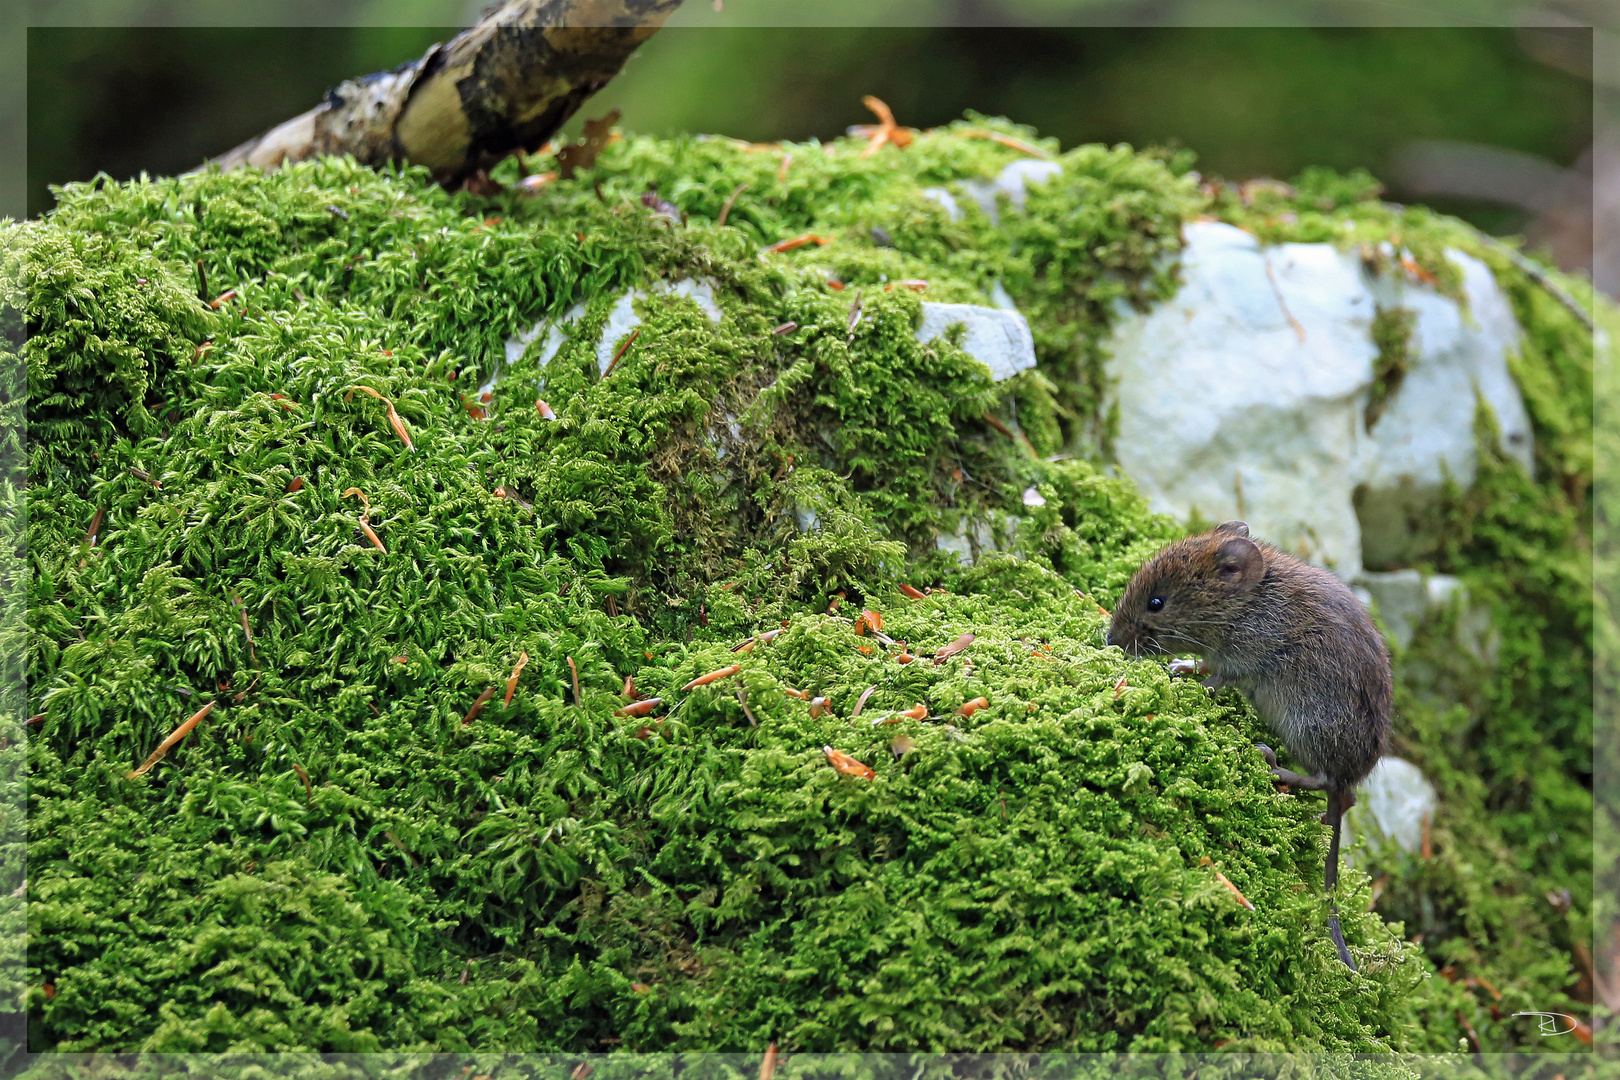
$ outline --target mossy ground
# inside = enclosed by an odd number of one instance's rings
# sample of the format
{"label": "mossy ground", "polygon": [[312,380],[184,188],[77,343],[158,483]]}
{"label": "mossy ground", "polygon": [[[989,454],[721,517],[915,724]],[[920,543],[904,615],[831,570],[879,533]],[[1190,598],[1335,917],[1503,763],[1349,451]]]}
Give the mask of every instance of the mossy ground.
{"label": "mossy ground", "polygon": [[[1558,929],[1530,891],[1551,881],[1576,893],[1571,926],[1590,916],[1590,834],[1579,832],[1581,701],[1569,678],[1591,646],[1578,602],[1582,459],[1577,355],[1550,309],[1521,364],[1545,457],[1566,483],[1540,486],[1494,471],[1460,501],[1442,566],[1496,573],[1506,616],[1537,612],[1480,700],[1423,713],[1407,731],[1455,811],[1427,900],[1456,920],[1418,947],[1351,872],[1340,905],[1362,974],[1340,968],[1321,928],[1319,806],[1272,792],[1248,708],[1099,647],[1103,613],[1141,559],[1181,531],[1092,464],[1042,455],[1106,447],[1100,350],[1116,300],[1143,304],[1171,290],[1180,222],[1198,212],[1261,213],[1200,190],[1182,161],[1085,146],[997,228],[969,202],[955,222],[921,189],[994,172],[1019,156],[975,121],[863,159],[858,142],[759,149],[723,140],[624,140],[576,180],[488,199],[442,193],[419,172],[377,174],[336,160],[259,173],[69,186],[50,218],[1,231],[8,346],[27,361],[30,446],[11,448],[28,515],[12,579],[26,594],[27,728],[4,753],[29,772],[27,1007],[35,1050],[674,1049],[1075,1050],[1454,1051],[1469,1024],[1499,1049],[1523,1034],[1432,969],[1455,951],[1533,1009],[1570,981]],[[920,297],[899,281],[927,280],[926,299],[977,302],[1000,280],[1031,319],[1042,367],[999,386],[954,343],[912,340]],[[623,290],[683,276],[713,280],[725,318],[717,325],[684,297],[650,295],[639,334],[604,378],[594,339]],[[536,343],[480,398],[510,335],[585,300],[588,312],[549,360]],[[1386,237],[1410,219],[1353,197],[1312,213]],[[219,707],[149,774],[127,778],[179,721],[210,700]],[[752,633],[779,628],[731,677],[682,692]],[[963,532],[995,537],[1002,550],[966,569],[934,540]],[[921,659],[907,665],[853,622],[866,606]],[[620,717],[625,677],[665,706],[649,718]],[[1398,237],[1425,260],[1448,224],[1434,218]],[[833,771],[825,744],[873,767],[871,781]],[[1480,724],[1508,739],[1478,761],[1464,753]],[[391,399],[414,444],[405,446],[364,386]],[[1495,866],[1490,888],[1462,889],[1467,860]],[[760,249],[808,231],[832,241],[774,254]],[[972,647],[937,666],[928,655],[967,631]],[[236,292],[216,309],[198,301],[198,262],[213,293]],[[873,725],[920,702],[932,719]],[[1562,844],[1523,846],[1550,821]],[[527,653],[510,706],[499,691]],[[900,583],[950,590],[909,600]]]}

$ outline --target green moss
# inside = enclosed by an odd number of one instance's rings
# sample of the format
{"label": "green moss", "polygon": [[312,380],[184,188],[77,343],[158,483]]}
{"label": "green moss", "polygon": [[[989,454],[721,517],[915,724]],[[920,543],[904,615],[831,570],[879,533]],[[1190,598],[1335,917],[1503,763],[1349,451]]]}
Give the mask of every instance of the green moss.
{"label": "green moss", "polygon": [[1415,313],[1409,308],[1379,306],[1375,312],[1370,329],[1370,335],[1377,350],[1373,380],[1364,414],[1364,425],[1369,432],[1375,426],[1390,398],[1398,389],[1410,367],[1409,351]]}
{"label": "green moss", "polygon": [[[346,162],[66,189],[48,220],[4,229],[4,284],[19,315],[6,331],[59,438],[29,451],[26,560],[12,578],[27,595],[28,737],[0,755],[30,770],[28,1007],[41,1048],[160,1051],[433,1047],[450,1050],[789,1049],[1454,1050],[1461,988],[1428,977],[1431,961],[1369,907],[1369,879],[1349,873],[1339,900],[1363,975],[1349,977],[1326,942],[1315,807],[1273,794],[1247,707],[1100,648],[1104,613],[1142,559],[1182,530],[1092,463],[1030,454],[1105,442],[1100,357],[1112,312],[1171,290],[1180,220],[1204,206],[1191,177],[1127,148],[1082,147],[998,229],[964,196],[955,222],[922,189],[994,174],[1018,153],[964,131],[979,120],[864,159],[856,142],[756,150],[724,140],[623,140],[581,179],[488,200],[442,193],[419,171],[375,174]],[[1042,367],[1000,386],[951,339],[913,340],[920,298],[980,302],[999,280],[1032,318]],[[1478,565],[1488,542],[1537,543],[1487,497],[1448,557]],[[1503,718],[1558,681],[1523,650],[1490,699]],[[636,287],[641,325],[604,376],[595,347],[616,297]],[[504,361],[504,339],[583,303],[560,348]],[[126,777],[179,722],[209,700],[216,710],[145,777]],[[651,285],[685,276],[712,281],[722,321]],[[846,617],[864,606],[920,659],[908,665]],[[650,717],[620,716],[625,678],[665,704]],[[1579,703],[1559,711],[1549,770],[1566,753]],[[872,781],[835,773],[823,745],[871,765]],[[197,261],[230,301],[207,308],[192,285]],[[1533,632],[1561,641],[1581,628],[1555,611]],[[1579,884],[1581,867],[1547,858],[1533,873]],[[641,203],[652,188],[686,215],[677,225]],[[1565,596],[1575,580],[1551,571],[1533,597]],[[966,631],[976,640],[945,664],[927,657]],[[686,692],[694,676],[734,663],[741,673]],[[414,445],[395,436],[385,405],[354,386],[390,398]],[[971,567],[938,544],[955,536],[981,552]],[[1524,829],[1559,815],[1529,794]],[[732,645],[778,627],[784,633],[739,658]],[[874,726],[919,702],[933,719]],[[807,231],[830,243],[761,251]],[[1575,450],[1548,439],[1549,460],[1578,465]],[[1240,908],[1204,857],[1256,905]],[[498,691],[526,654],[510,705]],[[899,584],[950,589],[906,600]]]}

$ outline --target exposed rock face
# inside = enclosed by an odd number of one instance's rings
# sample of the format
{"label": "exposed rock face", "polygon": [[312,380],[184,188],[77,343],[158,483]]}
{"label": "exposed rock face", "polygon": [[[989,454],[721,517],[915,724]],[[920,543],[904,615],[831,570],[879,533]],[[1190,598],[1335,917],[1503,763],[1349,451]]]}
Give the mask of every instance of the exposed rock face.
{"label": "exposed rock face", "polygon": [[[963,326],[962,348],[989,368],[993,379],[1002,380],[1036,365],[1032,333],[1025,316],[1002,307],[924,302],[915,339],[927,343],[958,325]],[[623,337],[642,321],[633,305],[648,294],[638,289],[627,292],[615,302],[595,350],[599,371],[605,374]],[[549,361],[566,339],[563,328],[585,315],[584,304],[576,304],[557,324],[541,322],[505,342],[506,361],[514,364],[530,343],[544,333],[541,362]],[[654,292],[690,297],[717,324],[724,316],[715,301],[712,281],[684,278],[672,283],[660,281],[651,286]]]}
{"label": "exposed rock face", "polygon": [[1026,318],[1015,310],[974,305],[923,302],[922,317],[916,333],[917,341],[929,341],[957,325],[963,325],[962,347],[967,353],[986,365],[996,380],[1005,379],[1036,364],[1032,334]]}
{"label": "exposed rock face", "polygon": [[1419,854],[1426,824],[1432,821],[1438,802],[1436,792],[1415,764],[1389,755],[1383,758],[1357,789],[1357,805],[1345,812],[1342,842],[1347,860],[1355,838],[1364,837],[1375,847],[1383,839],[1393,841],[1405,854]]}
{"label": "exposed rock face", "polygon": [[[1370,277],[1355,254],[1324,244],[1287,244],[1265,249],[1248,233],[1220,222],[1188,224],[1180,292],[1150,313],[1125,317],[1113,338],[1111,366],[1120,418],[1117,452],[1120,465],[1160,510],[1185,518],[1195,512],[1212,521],[1240,516],[1262,537],[1352,579],[1366,566],[1396,565],[1428,541],[1434,499],[1447,473],[1465,487],[1473,479],[1476,401],[1489,405],[1500,425],[1504,448],[1530,468],[1532,448],[1528,415],[1506,364],[1519,335],[1508,302],[1483,263],[1453,252],[1463,272],[1468,311],[1423,284]],[[1378,310],[1398,307],[1412,311],[1403,375],[1391,388],[1369,430],[1367,419],[1379,352],[1370,333]]]}

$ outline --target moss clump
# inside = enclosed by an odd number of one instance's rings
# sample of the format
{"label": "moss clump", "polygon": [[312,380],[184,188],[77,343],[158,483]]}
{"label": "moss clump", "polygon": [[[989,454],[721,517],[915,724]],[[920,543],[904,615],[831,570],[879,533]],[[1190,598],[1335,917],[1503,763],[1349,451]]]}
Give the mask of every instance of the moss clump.
{"label": "moss clump", "polygon": [[[853,142],[756,150],[722,140],[624,140],[580,179],[490,200],[444,194],[416,170],[380,175],[332,160],[282,170],[66,188],[49,219],[0,231],[0,276],[19,315],[4,338],[70,438],[37,447],[26,461],[29,732],[1,755],[30,769],[28,1006],[39,1048],[170,1051],[435,1047],[454,1050],[787,1049],[1452,1050],[1458,988],[1427,978],[1428,960],[1367,909],[1368,880],[1352,873],[1340,903],[1363,974],[1345,973],[1323,935],[1317,808],[1272,792],[1248,709],[1098,647],[1104,613],[1140,560],[1181,531],[1093,465],[1028,453],[1101,441],[1098,352],[1113,304],[1164,295],[1181,220],[1204,205],[1189,177],[1125,148],[1082,147],[998,229],[963,194],[956,221],[924,190],[991,175],[1018,156],[972,122],[866,160]],[[998,280],[1032,316],[1043,368],[1000,386],[953,341],[915,342],[919,279],[927,299],[980,301]],[[127,776],[182,718],[212,700],[215,712],[146,776]],[[641,327],[596,350],[619,296],[634,288]],[[506,361],[504,339],[545,319],[564,329]],[[722,318],[659,284],[686,278],[710,282]],[[855,631],[859,608],[881,611],[894,646]],[[197,261],[229,300],[212,309],[194,295]],[[872,780],[835,772],[824,745],[872,766]],[[661,708],[626,717],[626,679]],[[760,249],[809,231],[830,241],[775,253]],[[982,555],[970,568],[939,544],[956,536]],[[973,645],[939,665],[929,655],[966,632]],[[119,379],[105,395],[71,387],[102,372]],[[59,350],[100,340],[83,371]],[[736,663],[740,672],[686,691],[694,676]],[[784,632],[740,655],[731,647],[769,628]],[[899,584],[949,589],[908,600]],[[1216,869],[1256,905],[1240,908]],[[525,655],[509,705],[500,691]]]}
{"label": "moss clump", "polygon": [[1409,351],[1415,313],[1409,308],[1379,306],[1371,323],[1370,334],[1378,353],[1374,361],[1374,377],[1364,415],[1365,428],[1369,431],[1375,426],[1389,400],[1396,393],[1410,366]]}

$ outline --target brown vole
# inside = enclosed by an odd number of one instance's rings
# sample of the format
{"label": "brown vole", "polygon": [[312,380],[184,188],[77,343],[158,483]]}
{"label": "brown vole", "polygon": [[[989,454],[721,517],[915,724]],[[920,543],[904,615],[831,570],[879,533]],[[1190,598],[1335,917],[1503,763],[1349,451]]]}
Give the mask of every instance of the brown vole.
{"label": "brown vole", "polygon": [[[1354,786],[1368,774],[1384,752],[1389,732],[1392,692],[1390,663],[1385,643],[1351,590],[1333,575],[1250,538],[1246,523],[1235,521],[1165,547],[1135,574],[1114,610],[1107,640],[1134,655],[1196,653],[1206,662],[1211,690],[1226,683],[1240,690],[1308,773],[1279,769],[1269,747],[1259,746],[1279,783],[1327,792],[1328,809],[1322,820],[1333,828],[1324,880],[1330,896],[1336,883],[1341,814],[1354,803]],[[1342,960],[1354,970],[1334,906],[1328,928]]]}

